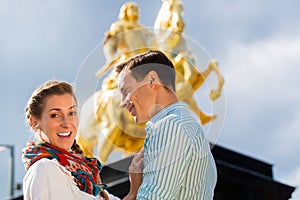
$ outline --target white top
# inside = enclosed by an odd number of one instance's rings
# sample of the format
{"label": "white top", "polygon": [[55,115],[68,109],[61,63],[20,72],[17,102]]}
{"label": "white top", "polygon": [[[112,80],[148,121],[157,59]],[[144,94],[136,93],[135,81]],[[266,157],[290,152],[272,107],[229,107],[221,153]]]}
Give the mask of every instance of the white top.
{"label": "white top", "polygon": [[[76,185],[70,172],[68,171],[54,159],[52,160],[45,158],[43,158],[34,163],[29,169],[26,174],[23,180],[23,192],[24,200],[64,200],[68,199],[77,200],[102,200],[103,198],[99,196],[96,197],[80,190]],[[108,193],[109,199],[112,200],[120,200],[119,198],[112,195]]]}

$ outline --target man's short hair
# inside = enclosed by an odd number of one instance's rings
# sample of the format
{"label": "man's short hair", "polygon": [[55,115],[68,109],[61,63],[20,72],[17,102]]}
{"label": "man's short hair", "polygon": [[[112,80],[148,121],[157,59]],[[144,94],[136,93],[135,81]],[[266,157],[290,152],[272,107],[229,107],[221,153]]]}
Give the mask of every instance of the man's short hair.
{"label": "man's short hair", "polygon": [[142,81],[147,75],[150,71],[154,71],[157,73],[161,83],[166,87],[172,90],[173,91],[175,91],[175,81],[176,75],[173,63],[171,61],[165,54],[160,51],[156,50],[151,50],[147,52],[136,56],[131,58],[123,63],[120,64],[116,66],[115,70],[118,74],[122,72],[124,70],[129,70],[137,81],[138,82]]}

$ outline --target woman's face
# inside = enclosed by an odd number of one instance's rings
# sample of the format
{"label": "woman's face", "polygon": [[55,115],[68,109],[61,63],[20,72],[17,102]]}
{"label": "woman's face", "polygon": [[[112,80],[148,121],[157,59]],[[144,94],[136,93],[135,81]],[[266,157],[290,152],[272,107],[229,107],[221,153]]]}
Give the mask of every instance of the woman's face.
{"label": "woman's face", "polygon": [[65,150],[69,151],[74,141],[77,131],[78,123],[79,121],[77,111],[77,105],[75,100],[71,94],[65,94],[61,95],[53,95],[46,98],[44,102],[44,107],[40,119],[36,120],[36,124],[37,128],[39,128],[41,132],[41,136],[40,136],[42,140]]}

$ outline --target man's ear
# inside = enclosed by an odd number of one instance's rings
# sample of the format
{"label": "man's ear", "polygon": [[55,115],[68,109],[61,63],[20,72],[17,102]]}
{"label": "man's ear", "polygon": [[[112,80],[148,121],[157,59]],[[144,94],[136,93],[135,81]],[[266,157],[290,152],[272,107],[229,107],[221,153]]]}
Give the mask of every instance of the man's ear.
{"label": "man's ear", "polygon": [[157,83],[159,80],[157,72],[152,70],[152,71],[149,72],[147,76],[147,78],[150,84]]}

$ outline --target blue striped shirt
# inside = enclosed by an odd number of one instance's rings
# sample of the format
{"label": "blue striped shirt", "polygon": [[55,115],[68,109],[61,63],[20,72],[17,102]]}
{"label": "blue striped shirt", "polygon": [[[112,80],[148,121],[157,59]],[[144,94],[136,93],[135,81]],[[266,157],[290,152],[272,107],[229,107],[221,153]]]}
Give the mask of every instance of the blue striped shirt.
{"label": "blue striped shirt", "polygon": [[139,189],[137,199],[148,199],[152,200],[161,199],[183,199],[206,200],[213,199],[214,189],[216,184],[217,176],[216,166],[210,150],[209,142],[207,141],[197,120],[193,117],[189,108],[186,103],[177,102],[167,107],[154,116],[147,124],[145,129],[147,134],[144,146],[144,159],[143,182]]}

